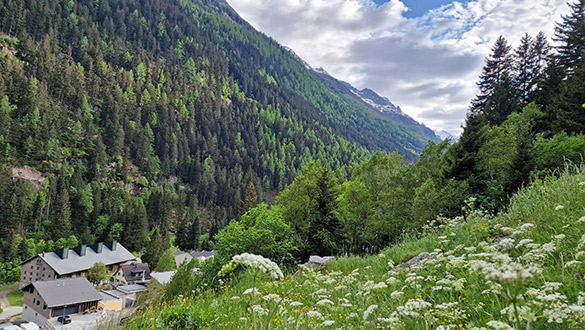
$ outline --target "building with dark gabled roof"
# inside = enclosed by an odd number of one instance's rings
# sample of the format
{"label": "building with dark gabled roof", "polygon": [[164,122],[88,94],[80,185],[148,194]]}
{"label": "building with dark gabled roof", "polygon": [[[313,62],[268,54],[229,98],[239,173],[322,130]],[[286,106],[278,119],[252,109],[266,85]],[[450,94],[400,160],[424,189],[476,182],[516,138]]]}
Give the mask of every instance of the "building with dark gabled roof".
{"label": "building with dark gabled roof", "polygon": [[133,263],[121,265],[119,269],[116,271],[112,277],[113,282],[117,285],[142,284],[146,284],[151,278],[149,265],[145,263]]}
{"label": "building with dark gabled roof", "polygon": [[52,252],[41,253],[21,263],[22,267],[20,285],[21,288],[35,281],[43,281],[61,278],[74,277],[86,277],[89,269],[96,263],[101,262],[105,265],[108,272],[116,272],[122,264],[136,259],[130,252],[123,247],[120,243],[115,241],[107,243],[97,243],[93,245],[81,245],[71,249],[66,247]]}
{"label": "building with dark gabled roof", "polygon": [[24,296],[23,301],[23,309],[22,318],[27,321],[42,325],[50,318],[68,314],[80,313],[86,311],[96,310],[102,297],[90,282],[84,277],[78,277],[76,278],[67,278],[44,281],[33,282],[23,287]]}

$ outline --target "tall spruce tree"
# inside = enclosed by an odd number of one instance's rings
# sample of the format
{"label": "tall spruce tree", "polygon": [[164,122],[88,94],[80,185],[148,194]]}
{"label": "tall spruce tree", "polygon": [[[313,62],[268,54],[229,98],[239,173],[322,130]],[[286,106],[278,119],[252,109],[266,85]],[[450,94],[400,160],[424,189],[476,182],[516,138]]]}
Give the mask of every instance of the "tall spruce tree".
{"label": "tall spruce tree", "polygon": [[160,235],[159,228],[155,228],[151,235],[149,244],[147,245],[145,253],[142,256],[142,261],[149,264],[151,269],[155,269],[161,256],[166,249],[165,247],[163,235]]}
{"label": "tall spruce tree", "polygon": [[525,34],[521,40],[519,45],[514,52],[515,61],[514,66],[516,73],[514,84],[518,91],[519,102],[524,105],[528,103],[528,100],[534,85],[533,70],[534,62],[535,60],[532,52],[533,48],[534,40],[529,34]]}
{"label": "tall spruce tree", "polygon": [[568,4],[571,10],[570,14],[562,16],[562,21],[558,23],[555,29],[555,36],[554,40],[558,43],[556,56],[559,66],[563,68],[568,75],[572,74],[579,65],[585,50],[585,0],[579,0]]}
{"label": "tall spruce tree", "polygon": [[479,77],[480,79],[477,84],[479,88],[479,94],[472,100],[471,109],[470,108],[472,116],[481,115],[486,111],[486,106],[490,101],[490,99],[493,95],[497,85],[509,85],[511,82],[511,78],[513,67],[513,58],[510,52],[511,48],[504,37],[500,36],[496,41],[492,49],[491,55],[485,59],[485,64]]}

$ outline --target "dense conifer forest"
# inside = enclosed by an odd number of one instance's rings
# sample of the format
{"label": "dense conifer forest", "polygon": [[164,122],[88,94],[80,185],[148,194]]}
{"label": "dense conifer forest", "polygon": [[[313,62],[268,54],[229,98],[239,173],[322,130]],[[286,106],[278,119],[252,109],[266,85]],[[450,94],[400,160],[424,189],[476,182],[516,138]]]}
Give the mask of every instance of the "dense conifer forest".
{"label": "dense conifer forest", "polygon": [[[88,243],[117,239],[134,252],[146,252],[147,260],[154,264],[174,236],[182,249],[211,248],[211,239],[217,231],[259,201],[270,200],[299,174],[302,168],[316,160],[347,175],[350,164],[367,158],[374,150],[397,151],[413,162],[426,143],[425,138],[363,109],[346,104],[320,84],[295,56],[249,26],[223,1],[47,1],[8,1],[0,4],[0,158],[0,215],[2,219],[0,260],[6,262],[66,245],[65,241]],[[42,185],[34,186],[25,179],[13,182],[12,168],[35,167],[44,179]],[[148,242],[158,242],[155,251],[145,251]]]}

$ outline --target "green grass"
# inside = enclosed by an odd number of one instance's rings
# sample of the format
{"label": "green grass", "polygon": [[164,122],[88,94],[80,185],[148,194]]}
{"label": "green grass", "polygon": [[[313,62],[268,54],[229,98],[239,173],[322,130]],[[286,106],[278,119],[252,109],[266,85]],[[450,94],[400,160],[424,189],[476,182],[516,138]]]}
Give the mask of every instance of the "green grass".
{"label": "green grass", "polygon": [[12,284],[8,285],[0,286],[0,291],[9,290],[18,288],[19,284],[17,283]]}
{"label": "green grass", "polygon": [[[350,256],[338,258],[323,271],[292,274],[279,281],[259,280],[251,271],[234,274],[222,290],[206,292],[196,297],[178,297],[175,301],[143,310],[128,327],[133,329],[164,328],[293,329],[330,328],[335,329],[412,329],[421,330],[472,329],[476,330],[501,329],[579,329],[585,318],[585,169],[570,170],[560,178],[536,182],[513,198],[507,211],[495,217],[490,217],[479,211],[470,212],[465,218],[452,219],[428,231],[421,239],[409,238],[375,256],[362,257]],[[420,253],[429,251],[434,257],[415,268],[406,269],[398,264]],[[257,288],[259,295],[243,294],[249,288]]]}
{"label": "green grass", "polygon": [[17,291],[13,291],[7,294],[7,298],[11,306],[23,306],[23,292],[20,290],[15,290]]}

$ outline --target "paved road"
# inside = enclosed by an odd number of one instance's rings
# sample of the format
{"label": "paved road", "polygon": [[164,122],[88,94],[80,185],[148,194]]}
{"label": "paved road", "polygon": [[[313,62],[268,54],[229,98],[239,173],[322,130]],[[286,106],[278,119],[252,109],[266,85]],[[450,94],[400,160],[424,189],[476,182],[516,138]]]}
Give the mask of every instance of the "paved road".
{"label": "paved road", "polygon": [[10,306],[9,302],[7,298],[7,294],[12,291],[14,291],[14,289],[8,289],[10,290],[6,290],[0,291],[0,306],[3,310],[3,311],[0,315],[0,320],[7,320],[11,318],[11,316],[21,313],[22,313],[22,306]]}

